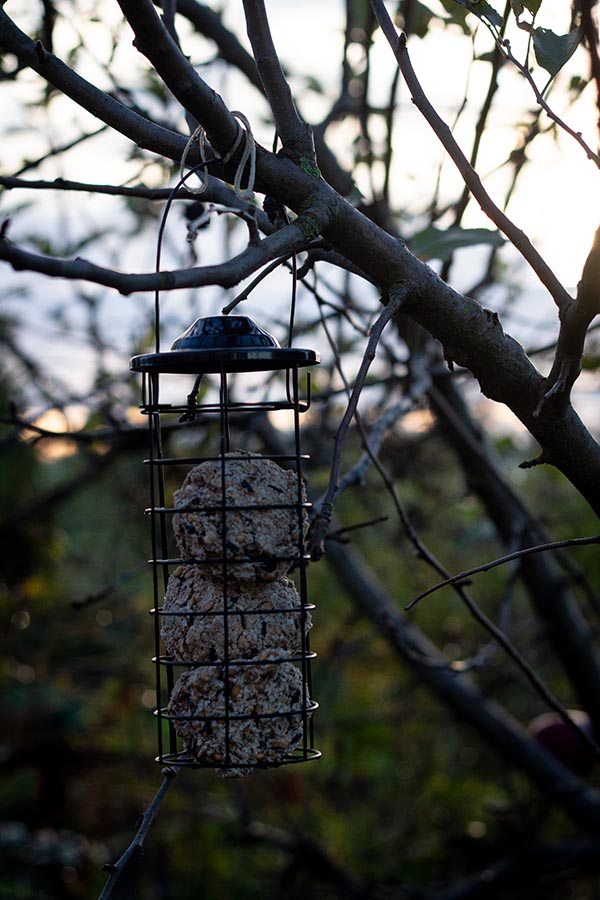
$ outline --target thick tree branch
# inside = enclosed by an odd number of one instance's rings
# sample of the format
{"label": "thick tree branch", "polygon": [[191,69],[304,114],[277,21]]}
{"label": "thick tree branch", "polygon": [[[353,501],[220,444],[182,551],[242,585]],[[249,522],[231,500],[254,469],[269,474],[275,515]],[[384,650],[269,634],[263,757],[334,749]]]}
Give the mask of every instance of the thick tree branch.
{"label": "thick tree branch", "polygon": [[[242,45],[236,36],[224,26],[222,19],[219,13],[197,0],[177,0],[177,13],[187,19],[198,32],[216,44],[220,58],[230,64],[245,75],[249,82],[262,92],[263,86],[254,59]],[[155,0],[155,4],[160,6],[160,0]]]}
{"label": "thick tree branch", "polygon": [[152,0],[117,0],[135,35],[134,45],[154,66],[186,111],[203,125],[214,147],[223,157],[234,144],[239,130],[238,122],[226,106],[219,94],[207,85],[184,55],[154,8]]}
{"label": "thick tree branch", "polygon": [[294,103],[291,91],[280,64],[271,34],[265,7],[263,0],[244,0],[247,30],[265,94],[272,110],[278,135],[283,145],[283,152],[300,163],[304,159],[304,165],[314,167],[316,163],[314,147],[310,128],[300,117]]}
{"label": "thick tree branch", "polygon": [[[323,228],[323,236],[344,256],[376,283],[384,297],[404,288],[408,296],[405,312],[443,344],[446,356],[474,372],[485,395],[508,405],[540,443],[546,457],[567,476],[596,511],[600,513],[600,449],[570,406],[558,414],[534,415],[543,381],[517,342],[505,335],[496,317],[473,301],[450,288],[425,264],[413,256],[399,239],[393,238],[343,200],[321,179],[307,173],[288,159],[279,158],[259,147],[257,159],[258,178],[271,195],[299,214],[317,205],[319,213],[297,222],[304,235],[284,246],[274,244],[272,256],[265,255],[263,262],[302,245],[301,237],[311,241]],[[25,267],[54,275],[87,278],[112,285],[119,290],[162,289],[208,283],[216,276],[217,283],[232,284],[253,270],[254,261],[266,248],[250,248],[241,269],[236,261],[225,265],[220,272],[198,274],[198,270],[147,276],[142,285],[132,276],[112,274],[97,267],[87,268],[87,264],[50,261],[45,267],[42,260],[12,248],[6,241],[1,245],[2,257]],[[77,100],[80,83],[82,104],[101,117],[106,116],[112,125],[156,135],[155,152],[165,152],[165,133],[89,86],[47,53],[39,61],[32,42],[16,29],[0,9],[0,45],[6,47],[8,32],[10,52],[24,53],[37,72],[64,84],[70,96]],[[159,41],[165,29],[150,3],[122,0],[132,23],[139,20],[144,45],[170,89],[177,95],[179,67],[183,67],[187,81],[181,99],[194,100],[190,111],[210,128],[217,109],[222,109],[222,101],[209,102],[215,96],[197,76],[172,40],[163,54]],[[166,131],[176,159],[181,155],[184,138]],[[217,133],[224,140],[230,136],[225,125]],[[226,120],[237,128],[236,119],[228,113]],[[147,29],[148,5],[153,19]],[[104,99],[97,103],[94,91]]]}
{"label": "thick tree branch", "polygon": [[[177,12],[188,20],[199,33],[215,43],[220,58],[228,62],[245,75],[249,82],[263,94],[265,90],[254,59],[246,50],[235,35],[225,27],[218,13],[196,0],[178,0]],[[313,130],[316,149],[318,166],[326,180],[343,196],[349,196],[355,189],[354,181],[350,173],[343,169],[332,151],[325,141],[324,128]],[[153,0],[156,4],[160,0]],[[310,151],[310,144],[306,149]],[[310,156],[310,152],[305,155]]]}

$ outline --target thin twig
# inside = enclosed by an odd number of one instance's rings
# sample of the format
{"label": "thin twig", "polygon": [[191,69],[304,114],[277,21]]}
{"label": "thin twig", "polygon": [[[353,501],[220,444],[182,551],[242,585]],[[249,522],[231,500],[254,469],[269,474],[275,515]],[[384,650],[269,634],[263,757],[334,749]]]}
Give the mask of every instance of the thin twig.
{"label": "thin twig", "polygon": [[534,93],[537,102],[543,109],[551,120],[555,122],[559,127],[576,140],[579,145],[583,148],[588,158],[600,168],[600,156],[592,150],[583,138],[581,133],[574,130],[554,112],[544,98],[542,93],[537,86],[527,66],[520,63],[512,53],[510,46],[510,42],[506,40],[497,42],[508,60],[513,63],[526,80]]}
{"label": "thin twig", "polygon": [[600,543],[600,535],[584,538],[575,538],[542,544],[519,550],[474,568],[466,570],[448,578],[425,591],[413,599],[404,609],[409,610],[426,597],[449,585],[456,585],[466,581],[473,575],[487,571],[516,559],[535,554],[567,547],[592,545]]}
{"label": "thin twig", "polygon": [[25,160],[21,168],[14,173],[14,176],[19,176],[30,170],[38,167],[49,159],[59,155],[70,150],[89,139],[95,137],[107,130],[108,126],[105,124],[90,133],[84,133],[69,141],[59,146],[51,148],[48,152],[34,160]]}
{"label": "thin twig", "polygon": [[133,856],[142,852],[143,844],[153,820],[165,796],[177,773],[175,769],[167,767],[162,770],[163,781],[146,811],[143,815],[139,826],[133,839],[125,851],[116,862],[102,867],[111,873],[100,895],[98,900],[108,900],[111,896],[116,883]]}
{"label": "thin twig", "polygon": [[[24,179],[13,176],[0,176],[0,186],[10,189],[18,188],[23,189],[70,191],[103,194],[114,196],[123,196],[160,201],[169,199],[173,193],[172,188],[149,188],[144,185],[125,186],[71,181],[60,177],[51,181],[43,180]],[[176,199],[194,200],[187,189],[182,188],[174,194]],[[221,184],[215,178],[215,184]],[[208,200],[214,199],[209,195]]]}
{"label": "thin twig", "polygon": [[319,510],[313,521],[311,528],[311,555],[315,560],[323,556],[325,535],[332,518],[335,498],[339,491],[339,476],[343,444],[349,426],[355,415],[361,393],[370,367],[375,357],[378,343],[385,327],[391,319],[400,309],[406,298],[405,293],[401,292],[391,299],[371,328],[366,348],[344,415],[336,432],[328,487]]}

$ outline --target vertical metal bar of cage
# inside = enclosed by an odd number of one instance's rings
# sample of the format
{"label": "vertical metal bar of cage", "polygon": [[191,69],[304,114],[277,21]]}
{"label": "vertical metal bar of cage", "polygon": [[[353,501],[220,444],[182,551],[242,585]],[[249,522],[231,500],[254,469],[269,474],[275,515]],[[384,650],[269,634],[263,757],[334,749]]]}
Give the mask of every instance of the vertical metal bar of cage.
{"label": "vertical metal bar of cage", "polygon": [[[147,408],[149,420],[150,450],[149,454],[150,478],[150,501],[154,606],[155,627],[154,627],[156,671],[156,711],[157,719],[159,759],[163,761],[164,747],[162,704],[163,691],[162,687],[163,677],[161,660],[160,609],[169,578],[168,563],[168,540],[165,508],[166,498],[164,479],[164,469],[161,463],[163,455],[160,415],[159,373],[152,373],[148,376],[149,386]],[[177,738],[173,724],[169,719],[169,751],[172,755],[177,752]],[[168,665],[166,674],[167,686],[167,696],[170,696],[174,682],[173,668]],[[159,578],[159,558],[163,578]],[[158,586],[162,580],[162,591]]]}
{"label": "vertical metal bar of cage", "polygon": [[[301,633],[302,701],[303,743],[303,754],[306,759],[309,749],[314,745],[314,728],[312,715],[308,713],[309,699],[312,695],[312,688],[311,669],[309,660],[310,646],[309,632],[307,626],[307,581],[304,534],[304,519],[305,511],[303,495],[303,482],[302,459],[300,432],[300,409],[298,367],[294,366],[292,370],[292,405],[294,421],[294,434],[297,482],[299,568],[301,611]],[[286,386],[289,400],[289,378],[286,378]]]}
{"label": "vertical metal bar of cage", "polygon": [[157,524],[156,519],[156,452],[157,446],[156,431],[159,426],[156,420],[158,415],[156,408],[158,400],[157,374],[149,375],[143,374],[143,391],[142,402],[148,416],[149,436],[149,457],[147,461],[150,468],[150,504],[151,557],[153,589],[154,640],[155,652],[155,679],[157,730],[158,758],[161,762],[164,754],[163,737],[162,700],[162,690],[160,664],[160,630],[158,610],[160,605],[158,581],[159,577],[157,564],[158,550]]}
{"label": "vertical metal bar of cage", "polygon": [[221,541],[223,592],[223,648],[224,686],[224,712],[225,766],[229,767],[231,763],[230,728],[230,713],[229,709],[230,695],[229,622],[227,543],[227,530],[226,455],[230,450],[229,399],[227,373],[223,365],[220,372],[219,406],[220,422],[220,466],[221,488]]}

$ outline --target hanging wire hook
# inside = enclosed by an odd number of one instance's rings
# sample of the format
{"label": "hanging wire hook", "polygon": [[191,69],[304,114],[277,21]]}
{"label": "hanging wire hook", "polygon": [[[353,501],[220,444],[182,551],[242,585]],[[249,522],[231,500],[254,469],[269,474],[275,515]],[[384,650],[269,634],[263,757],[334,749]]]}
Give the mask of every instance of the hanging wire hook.
{"label": "hanging wire hook", "polygon": [[[204,160],[200,163],[181,176],[170,192],[168,197],[162,214],[157,237],[157,242],[155,262],[155,273],[160,272],[161,258],[163,238],[167,219],[174,199],[178,190],[184,185],[188,178],[196,174],[201,170],[205,172],[208,165],[216,162],[220,162],[220,158],[216,157],[212,159]],[[155,338],[155,353],[160,352],[160,289],[156,288],[154,296]],[[181,158],[184,159],[188,147]]]}
{"label": "hanging wire hook", "polygon": [[[243,140],[244,148],[234,176],[234,191],[239,199],[248,201],[254,198],[253,192],[256,173],[256,144],[249,121],[245,115],[238,111],[232,111],[232,115],[242,124],[232,145],[224,156],[215,156],[206,160],[205,155],[207,141],[205,128],[199,124],[188,140],[181,157],[180,166],[180,177],[172,189],[165,205],[158,232],[155,271],[159,272],[164,231],[168,215],[177,190],[183,186],[193,195],[202,195],[206,190],[209,183],[208,166],[218,162],[226,165],[233,157]],[[155,352],[160,352],[160,292],[157,288],[154,293],[155,333]],[[187,172],[184,171],[187,158],[196,140],[198,144],[201,161]],[[193,188],[185,182],[194,174],[198,174],[200,178],[200,188]],[[241,189],[241,183],[246,166],[249,161],[250,167],[246,189]]]}

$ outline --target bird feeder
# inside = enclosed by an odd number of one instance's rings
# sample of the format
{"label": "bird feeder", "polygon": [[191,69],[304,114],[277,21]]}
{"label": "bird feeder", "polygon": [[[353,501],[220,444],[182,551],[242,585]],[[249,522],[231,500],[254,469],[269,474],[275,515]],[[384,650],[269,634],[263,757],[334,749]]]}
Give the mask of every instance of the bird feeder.
{"label": "bird feeder", "polygon": [[[300,415],[310,407],[310,375],[300,399],[299,371],[320,361],[315,351],[282,346],[247,316],[203,316],[175,341],[170,351],[148,353],[131,358],[130,368],[142,375],[142,412],[148,420],[150,504],[146,511],[151,523],[156,680],[158,760],[162,765],[215,768],[230,776],[320,757],[313,745],[313,713],[318,704],[312,699],[310,634],[312,605],[307,600],[305,535],[308,509],[302,468],[308,457],[300,451]],[[284,452],[265,455],[246,448],[251,420],[283,412],[288,417],[290,441]],[[260,396],[255,398],[257,373],[263,373]]]}

